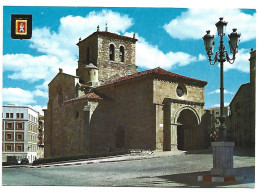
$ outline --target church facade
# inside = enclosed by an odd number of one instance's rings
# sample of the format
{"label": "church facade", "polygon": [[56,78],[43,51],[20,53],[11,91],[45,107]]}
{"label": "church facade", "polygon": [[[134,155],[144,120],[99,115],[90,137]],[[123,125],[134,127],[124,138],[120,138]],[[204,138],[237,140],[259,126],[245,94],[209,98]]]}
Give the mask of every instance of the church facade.
{"label": "church facade", "polygon": [[138,68],[135,62],[135,49],[137,38],[133,37],[128,37],[97,29],[93,34],[78,42],[79,52],[78,68],[75,76],[64,73],[61,68],[59,72],[49,84],[49,99],[47,107],[44,111],[45,125],[45,157],[63,156],[81,154],[92,154],[111,151],[134,149],[158,150],[165,151],[196,149],[203,147],[204,143],[204,132],[201,126],[201,119],[204,113],[204,88],[207,82],[169,72],[159,67],[154,69],[138,72]]}

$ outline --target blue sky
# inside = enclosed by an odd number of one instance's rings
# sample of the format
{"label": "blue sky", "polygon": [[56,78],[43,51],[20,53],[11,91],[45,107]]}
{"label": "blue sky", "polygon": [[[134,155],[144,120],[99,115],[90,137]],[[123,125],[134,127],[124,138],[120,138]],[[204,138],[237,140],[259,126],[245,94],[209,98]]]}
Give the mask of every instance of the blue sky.
{"label": "blue sky", "polygon": [[[39,111],[47,106],[48,96],[47,84],[58,72],[58,68],[62,67],[65,73],[74,74],[77,67],[78,51],[77,44],[79,37],[84,38],[96,31],[96,26],[100,25],[101,30],[105,30],[105,23],[108,23],[108,31],[130,36],[135,32],[138,39],[136,62],[139,67],[139,71],[159,67],[183,75],[207,81],[209,85],[205,86],[205,108],[217,107],[219,103],[219,65],[210,66],[205,53],[202,37],[209,28],[213,34],[216,32],[215,25],[219,17],[223,17],[228,23],[226,34],[231,33],[233,27],[242,34],[237,60],[233,65],[225,64],[225,103],[229,104],[240,85],[249,82],[249,54],[251,48],[256,48],[256,14],[254,9],[234,9],[226,10],[170,8],[108,8],[102,7],[98,8],[90,7],[16,7],[4,6],[3,11],[3,104],[10,104],[30,105]],[[12,40],[10,34],[10,14],[33,14],[33,36],[31,40]],[[216,51],[219,40],[215,35]],[[228,40],[226,36],[225,40],[226,44]]]}

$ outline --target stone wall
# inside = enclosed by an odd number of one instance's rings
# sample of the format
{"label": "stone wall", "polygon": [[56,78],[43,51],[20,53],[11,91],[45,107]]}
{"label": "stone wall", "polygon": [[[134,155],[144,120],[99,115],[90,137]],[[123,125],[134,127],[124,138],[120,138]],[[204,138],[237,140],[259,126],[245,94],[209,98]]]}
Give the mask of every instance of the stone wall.
{"label": "stone wall", "polygon": [[[136,40],[131,38],[127,39],[123,37],[113,36],[101,32],[90,36],[82,41],[78,42],[79,50],[79,62],[77,71],[76,75],[80,76],[80,80],[82,81],[84,76],[83,73],[85,65],[92,63],[99,68],[99,80],[101,84],[106,81],[118,78],[124,76],[132,74],[138,72],[138,68],[135,64],[135,44]],[[110,60],[109,54],[109,50],[110,44],[113,44],[115,48],[114,56],[114,60]],[[120,52],[120,46],[124,46],[124,61],[121,63]],[[89,47],[89,60],[87,55],[87,50]]]}
{"label": "stone wall", "polygon": [[[185,143],[190,145],[186,145],[186,149],[197,149],[203,146],[203,129],[199,126],[201,119],[202,115],[205,113],[203,108],[204,104],[204,86],[198,86],[186,83],[181,81],[177,82],[173,82],[162,80],[153,80],[153,88],[154,92],[153,98],[153,102],[156,106],[156,149],[161,150],[172,150],[177,149],[177,128],[178,118],[183,109],[187,109],[192,110],[197,120],[197,126],[193,128],[191,132],[186,131],[186,136],[191,136],[185,138]],[[181,97],[177,96],[176,89],[180,85],[184,88],[185,94]],[[189,141],[193,135],[193,141],[191,144]],[[166,98],[169,101],[165,101]]]}
{"label": "stone wall", "polygon": [[[97,66],[99,69],[99,79],[101,83],[106,81],[128,75],[138,72],[138,68],[135,64],[135,41],[131,41],[123,39],[115,38],[104,36],[99,36],[98,41],[98,51]],[[115,48],[115,57],[114,61],[110,60],[109,57],[109,48],[110,44],[113,44]],[[119,55],[120,51],[120,46],[124,47],[125,56],[124,58],[124,62],[121,62],[120,59]]]}
{"label": "stone wall", "polygon": [[[68,144],[69,132],[73,131],[67,128],[67,121],[72,118],[67,115],[70,110],[66,109],[63,102],[72,98],[75,98],[76,94],[75,95],[76,85],[78,82],[78,78],[74,76],[68,75],[63,73],[59,73],[49,84],[49,99],[47,108],[44,112],[45,134],[45,157],[66,155],[66,150],[65,146]],[[77,133],[79,129],[80,125],[73,127],[76,132],[71,133]],[[78,147],[74,144],[71,148]]]}
{"label": "stone wall", "polygon": [[[169,98],[183,100],[198,102],[200,102],[204,103],[204,86],[197,86],[191,83],[190,84],[182,82],[181,80],[177,82],[173,82],[161,80],[155,80],[153,84],[154,93],[153,102],[154,103],[158,104],[162,104],[164,98]],[[185,96],[179,97],[177,94],[176,90],[178,85],[180,85],[186,88],[186,94],[183,95]]]}
{"label": "stone wall", "polygon": [[[129,81],[119,85],[113,85],[104,87],[96,88],[96,92],[104,98],[99,104],[93,114],[92,119],[90,124],[91,128],[91,136],[92,152],[110,151],[115,151],[121,149],[132,149],[136,148],[141,149],[155,149],[155,108],[152,102],[152,94],[153,88],[151,79],[143,79],[139,80]],[[116,137],[118,128],[123,128],[125,135],[124,147],[116,147]]]}
{"label": "stone wall", "polygon": [[254,125],[252,125],[252,118],[253,118],[250,113],[250,102],[251,104],[250,91],[251,85],[248,83],[241,86],[232,100],[230,104],[231,115],[230,124],[231,124],[229,129],[232,131],[230,132],[231,136],[230,137],[232,141],[234,141],[236,146],[253,146],[254,144],[254,132]]}

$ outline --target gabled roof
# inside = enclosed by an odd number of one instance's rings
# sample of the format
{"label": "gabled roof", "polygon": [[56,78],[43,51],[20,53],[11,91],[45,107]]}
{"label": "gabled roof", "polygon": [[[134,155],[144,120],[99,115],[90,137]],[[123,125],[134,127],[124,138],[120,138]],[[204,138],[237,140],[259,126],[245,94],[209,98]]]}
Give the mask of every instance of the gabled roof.
{"label": "gabled roof", "polygon": [[114,84],[128,80],[135,79],[139,77],[142,77],[152,75],[160,75],[171,78],[176,79],[180,79],[195,82],[203,86],[207,85],[207,82],[205,81],[200,80],[184,76],[174,73],[165,70],[159,67],[157,67],[157,68],[140,72],[130,75],[118,78],[118,79],[113,80],[105,82],[103,85],[99,86],[100,87],[106,86],[109,85]]}
{"label": "gabled roof", "polygon": [[80,96],[63,102],[66,103],[74,101],[83,99],[96,100],[101,100],[102,98],[98,95],[97,94],[92,92],[93,93],[90,93],[83,95]]}
{"label": "gabled roof", "polygon": [[57,73],[55,77],[49,82],[48,86],[55,80],[53,79],[57,79],[55,78],[61,75],[69,76],[75,78],[79,78],[79,76],[76,76],[65,73],[61,72],[59,73]]}
{"label": "gabled roof", "polygon": [[113,33],[106,31],[97,31],[93,33],[81,41],[80,41],[75,45],[78,45],[82,42],[91,37],[97,35],[101,35],[108,36],[121,39],[124,39],[136,42],[137,40],[138,42],[138,39],[126,36],[123,36],[119,34]]}

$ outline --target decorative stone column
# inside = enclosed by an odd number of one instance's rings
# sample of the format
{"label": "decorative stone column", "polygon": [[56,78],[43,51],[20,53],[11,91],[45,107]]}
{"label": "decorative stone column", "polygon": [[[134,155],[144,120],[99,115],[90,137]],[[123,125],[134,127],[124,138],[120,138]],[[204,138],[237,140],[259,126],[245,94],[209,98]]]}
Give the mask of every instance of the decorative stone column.
{"label": "decorative stone column", "polygon": [[171,124],[171,151],[179,150],[177,148],[177,124]]}
{"label": "decorative stone column", "polygon": [[227,142],[221,141],[219,142],[212,142],[211,144],[213,152],[213,167],[211,170],[211,175],[224,176],[233,176],[235,175],[235,171],[233,167],[233,152],[234,142]]}
{"label": "decorative stone column", "polygon": [[164,151],[172,151],[177,150],[177,124],[174,124],[173,117],[172,107],[173,103],[172,103],[170,98],[165,98],[163,102],[164,105],[163,110],[164,111],[163,118],[164,122],[163,126],[164,138],[164,148],[163,146]]}

